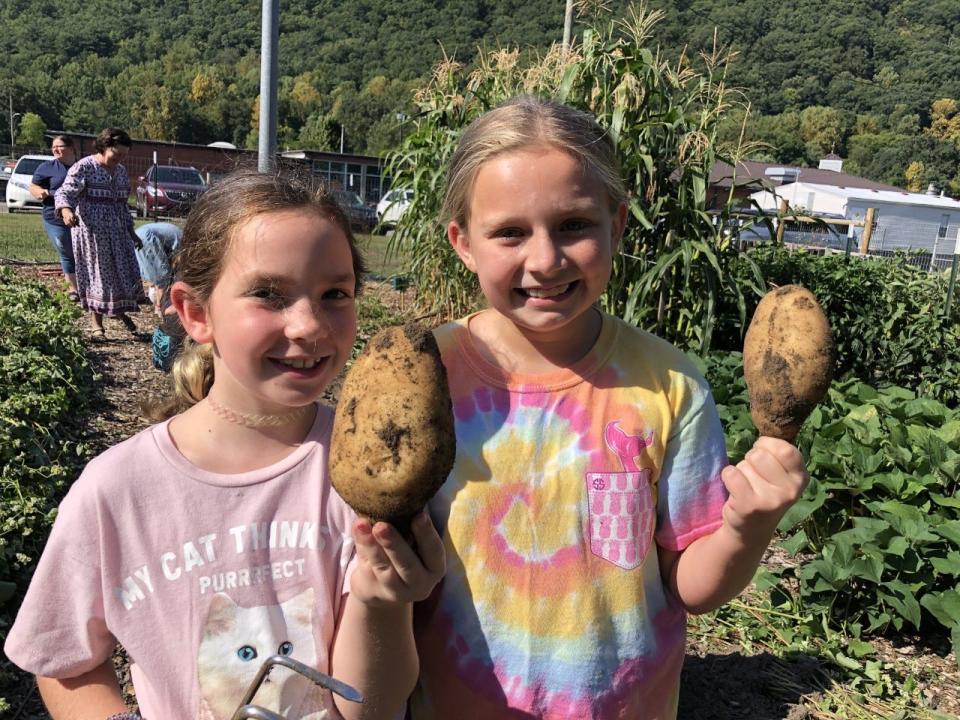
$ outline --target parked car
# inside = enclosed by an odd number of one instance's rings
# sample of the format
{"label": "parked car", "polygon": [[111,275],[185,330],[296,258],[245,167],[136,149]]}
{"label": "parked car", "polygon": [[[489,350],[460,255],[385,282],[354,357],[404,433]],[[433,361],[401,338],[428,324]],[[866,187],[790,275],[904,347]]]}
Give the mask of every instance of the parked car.
{"label": "parked car", "polygon": [[28,189],[37,166],[46,161],[55,159],[52,155],[23,155],[17,160],[7,181],[5,194],[6,204],[9,211],[24,209],[41,209],[41,201],[32,196]]}
{"label": "parked car", "polygon": [[154,165],[150,167],[145,175],[138,178],[136,190],[137,214],[141,217],[152,215],[184,215],[188,213],[199,195],[206,191],[208,185],[198,170],[191,166]]}
{"label": "parked car", "polygon": [[332,193],[335,200],[347,215],[352,230],[356,232],[368,233],[377,225],[377,214],[375,209],[365,205],[357,193],[341,189],[334,189]]}
{"label": "parked car", "polygon": [[395,228],[396,223],[411,203],[413,198],[413,190],[409,189],[393,189],[386,193],[378,204],[376,209],[379,223],[382,230],[385,231]]}
{"label": "parked car", "polygon": [[13,169],[16,164],[16,160],[11,158],[8,156],[2,156],[0,159],[0,193],[5,199],[5,188]]}

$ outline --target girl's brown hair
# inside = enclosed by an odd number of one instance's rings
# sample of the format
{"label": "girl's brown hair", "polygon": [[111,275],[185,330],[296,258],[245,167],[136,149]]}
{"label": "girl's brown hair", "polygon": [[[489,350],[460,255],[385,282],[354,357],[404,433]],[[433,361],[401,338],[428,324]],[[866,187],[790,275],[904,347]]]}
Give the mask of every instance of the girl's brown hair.
{"label": "girl's brown hair", "polygon": [[524,95],[511,99],[475,119],[464,132],[448,166],[446,189],[441,218],[445,222],[454,221],[462,228],[466,228],[469,220],[469,199],[477,172],[484,163],[506,152],[539,146],[553,147],[569,154],[580,161],[583,168],[596,174],[604,186],[614,208],[627,200],[627,193],[622,177],[615,144],[610,136],[590,114],[555,101]]}
{"label": "girl's brown hair", "polygon": [[[267,213],[295,210],[311,211],[337,226],[344,234],[349,244],[356,281],[355,291],[359,293],[366,268],[351,230],[348,218],[324,186],[310,179],[285,172],[270,174],[242,168],[219,181],[200,197],[187,217],[183,237],[173,260],[174,276],[189,285],[193,301],[202,304],[207,303],[220,277],[226,257],[238,229],[256,216]],[[171,370],[172,392],[169,397],[144,403],[144,411],[151,420],[160,421],[184,411],[204,398],[213,382],[212,345],[197,345],[187,336]]]}

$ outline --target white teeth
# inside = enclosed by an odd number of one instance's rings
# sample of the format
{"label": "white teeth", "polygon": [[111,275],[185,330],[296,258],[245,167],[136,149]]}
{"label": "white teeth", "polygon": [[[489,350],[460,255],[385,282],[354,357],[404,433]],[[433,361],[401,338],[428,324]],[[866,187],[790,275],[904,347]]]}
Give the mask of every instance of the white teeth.
{"label": "white teeth", "polygon": [[567,291],[570,286],[568,283],[567,284],[550,288],[525,288],[524,292],[531,297],[536,298],[545,298],[554,297],[562,294]]}
{"label": "white teeth", "polygon": [[319,362],[315,360],[280,360],[281,363],[296,369],[311,369]]}

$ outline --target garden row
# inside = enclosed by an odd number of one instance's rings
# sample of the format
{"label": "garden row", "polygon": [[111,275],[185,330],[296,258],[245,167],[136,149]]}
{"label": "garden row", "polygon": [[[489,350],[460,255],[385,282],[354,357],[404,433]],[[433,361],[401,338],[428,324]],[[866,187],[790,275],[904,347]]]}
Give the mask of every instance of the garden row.
{"label": "garden row", "polygon": [[[89,447],[80,441],[84,411],[92,394],[94,377],[75,321],[80,311],[62,294],[53,294],[39,282],[21,279],[8,269],[0,268],[0,445],[0,635],[5,636],[44,544],[55,515],[56,505],[90,453]],[[0,667],[0,689],[15,681],[5,665]],[[0,690],[0,714],[10,709]]]}

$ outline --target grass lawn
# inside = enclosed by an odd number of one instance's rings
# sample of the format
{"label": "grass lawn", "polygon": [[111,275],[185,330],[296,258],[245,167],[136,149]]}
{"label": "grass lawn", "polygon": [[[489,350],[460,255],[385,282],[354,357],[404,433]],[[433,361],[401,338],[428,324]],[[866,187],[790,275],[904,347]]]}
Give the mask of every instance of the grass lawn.
{"label": "grass lawn", "polygon": [[377,278],[389,278],[406,272],[406,263],[404,258],[400,257],[388,256],[387,249],[388,238],[378,235],[371,235],[357,234],[356,237],[361,251],[365,259],[370,274]]}
{"label": "grass lawn", "polygon": [[[58,257],[43,229],[40,215],[38,212],[0,213],[0,261],[5,260],[56,262]],[[357,239],[371,274],[376,277],[388,278],[404,272],[406,266],[401,258],[387,256],[387,238],[382,236],[357,234]],[[149,221],[137,219],[136,225]]]}
{"label": "grass lawn", "polygon": [[0,213],[0,260],[10,260],[56,262],[59,257],[43,230],[40,212],[27,212],[23,213]]}

